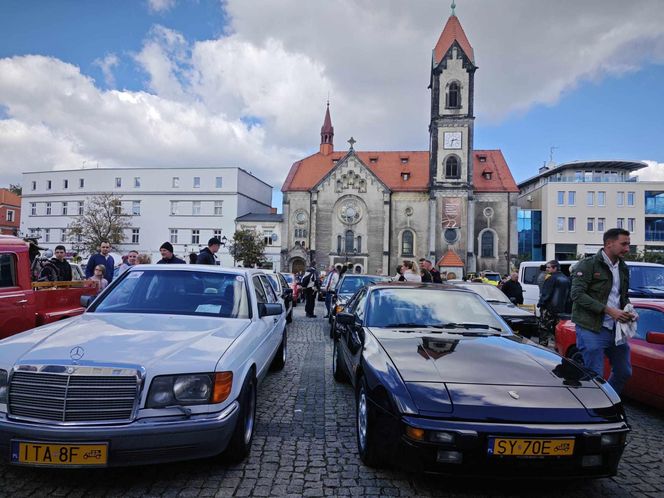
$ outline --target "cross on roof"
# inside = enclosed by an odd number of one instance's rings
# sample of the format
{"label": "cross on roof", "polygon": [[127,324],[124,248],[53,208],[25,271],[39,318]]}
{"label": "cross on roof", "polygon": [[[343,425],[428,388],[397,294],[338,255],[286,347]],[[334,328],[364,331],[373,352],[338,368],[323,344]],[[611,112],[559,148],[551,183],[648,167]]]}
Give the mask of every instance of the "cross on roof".
{"label": "cross on roof", "polygon": [[348,141],[348,142],[350,145],[350,150],[354,150],[354,145],[356,142],[356,141],[351,135],[351,137]]}
{"label": "cross on roof", "polygon": [[455,16],[455,9],[456,7],[455,0],[453,0],[451,6],[452,11],[451,14],[453,16]]}

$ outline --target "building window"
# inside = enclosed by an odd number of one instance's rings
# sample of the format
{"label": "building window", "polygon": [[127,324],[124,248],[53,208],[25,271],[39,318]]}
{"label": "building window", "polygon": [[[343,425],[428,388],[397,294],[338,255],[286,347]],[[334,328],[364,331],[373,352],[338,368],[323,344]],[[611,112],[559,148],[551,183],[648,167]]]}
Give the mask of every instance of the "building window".
{"label": "building window", "polygon": [[79,188],[84,188],[85,184],[85,182],[84,178],[79,178]]}
{"label": "building window", "polygon": [[36,203],[32,202],[34,203],[30,203],[31,215],[32,216],[36,216],[37,214],[37,212]]}
{"label": "building window", "polygon": [[600,192],[597,192],[597,205],[600,207],[604,207],[606,204],[605,200],[606,196],[606,192],[602,191],[598,191]]}
{"label": "building window", "polygon": [[448,87],[446,107],[449,108],[461,108],[461,101],[460,86],[458,82],[451,82]]}
{"label": "building window", "polygon": [[200,177],[193,177],[193,188],[200,188]]}
{"label": "building window", "polygon": [[565,193],[564,191],[558,191],[557,194],[557,204],[558,206],[562,206],[564,205]]}
{"label": "building window", "polygon": [[352,230],[347,230],[345,233],[345,252],[348,253],[352,252],[354,248],[354,234]]}
{"label": "building window", "polygon": [[265,245],[268,246],[273,244],[272,237],[272,231],[270,230],[263,230],[264,242]]}
{"label": "building window", "polygon": [[68,202],[63,202],[62,205],[62,215],[67,215],[68,213]]}
{"label": "building window", "polygon": [[634,218],[628,218],[628,222],[627,229],[629,232],[634,232],[635,230],[635,225],[636,219]]}
{"label": "building window", "polygon": [[179,188],[180,184],[180,180],[179,177],[172,177],[172,187],[175,188]]}
{"label": "building window", "polygon": [[196,229],[194,229],[193,231],[192,229],[191,242],[193,244],[199,244],[200,242],[200,230]]}
{"label": "building window", "polygon": [[193,201],[192,204],[192,215],[200,215],[201,213],[201,201]]}
{"label": "building window", "polygon": [[562,232],[564,231],[564,227],[565,219],[564,217],[558,217],[557,220],[557,230],[558,232]]}
{"label": "building window", "polygon": [[222,213],[223,201],[214,201],[214,214],[217,215],[222,215]]}
{"label": "building window", "polygon": [[594,232],[595,219],[593,217],[589,217],[588,219],[587,217],[587,231],[590,232]]}
{"label": "building window", "polygon": [[115,186],[116,188],[120,188],[122,185],[122,181],[121,177],[116,177],[115,180]]}
{"label": "building window", "polygon": [[170,229],[170,243],[173,244],[177,244],[178,242],[178,229]]}
{"label": "building window", "polygon": [[574,217],[569,217],[568,220],[568,231],[570,232],[574,232],[575,230],[576,222],[576,218]]}
{"label": "building window", "polygon": [[134,177],[134,187],[136,188],[140,188],[141,186],[141,178],[139,177]]}
{"label": "building window", "polygon": [[412,257],[414,249],[414,236],[413,232],[409,230],[405,230],[402,235],[402,241],[401,250],[402,256]]}
{"label": "building window", "polygon": [[339,235],[337,237],[337,254],[341,254],[342,250],[342,237],[343,236]]}
{"label": "building window", "polygon": [[64,179],[63,182],[63,189],[68,189],[68,183],[69,185],[68,179]]}
{"label": "building window", "polygon": [[52,206],[51,202],[47,202],[46,205],[46,215],[51,215],[52,213]]}
{"label": "building window", "polygon": [[588,193],[587,191],[587,206],[594,206],[594,193],[593,191],[589,191]]}
{"label": "building window", "polygon": [[114,214],[119,215],[123,214],[122,213],[122,205],[121,201],[118,200],[114,202]]}
{"label": "building window", "polygon": [[51,190],[52,186],[52,182],[51,180],[47,180],[47,190]]}
{"label": "building window", "polygon": [[14,220],[14,216],[15,212],[13,210],[9,210],[9,208],[6,212],[6,221],[11,222],[15,221]]}
{"label": "building window", "polygon": [[627,205],[630,206],[634,206],[635,204],[635,192],[627,192]]}
{"label": "building window", "polygon": [[132,201],[132,215],[136,216],[140,216],[141,212],[140,205],[140,201]]}
{"label": "building window", "polygon": [[215,187],[218,188],[222,188],[223,184],[222,179],[222,177],[215,177]]}
{"label": "building window", "polygon": [[583,172],[581,171],[576,171],[575,174],[575,182],[582,182],[583,180]]}
{"label": "building window", "polygon": [[178,201],[171,201],[171,215],[178,215],[178,211],[179,207]]}
{"label": "building window", "polygon": [[84,201],[78,201],[78,215],[83,215],[84,211]]}
{"label": "building window", "polygon": [[600,232],[604,232],[605,230],[605,225],[606,221],[605,218],[598,218],[597,221],[597,231]]}
{"label": "building window", "polygon": [[220,229],[215,229],[213,233],[213,236],[221,240],[222,238],[222,230]]}
{"label": "building window", "polygon": [[140,235],[139,234],[139,228],[133,228],[132,231],[132,236],[131,241],[132,239],[132,244],[138,244]]}
{"label": "building window", "polygon": [[45,229],[44,230],[44,242],[48,242],[47,243],[51,241],[50,234],[50,230],[51,229],[47,228]]}
{"label": "building window", "polygon": [[362,237],[360,236],[359,235],[356,239],[356,249],[358,253],[361,253],[362,251]]}
{"label": "building window", "polygon": [[619,228],[624,228],[624,223],[625,219],[623,218],[617,218],[616,227]]}
{"label": "building window", "polygon": [[451,156],[446,159],[445,164],[445,176],[448,178],[459,178],[460,176],[459,160],[455,156]]}
{"label": "building window", "polygon": [[494,233],[490,230],[485,230],[481,236],[481,258],[491,258],[495,257],[494,246],[494,242],[495,238]]}
{"label": "building window", "polygon": [[37,183],[36,181],[32,181],[31,184],[31,190],[35,191],[37,187]]}
{"label": "building window", "polygon": [[574,191],[569,191],[568,194],[568,205],[571,206],[575,206],[575,196],[576,192]]}
{"label": "building window", "polygon": [[616,202],[617,206],[623,206],[624,204],[624,192],[619,191],[618,193],[617,191],[617,197]]}

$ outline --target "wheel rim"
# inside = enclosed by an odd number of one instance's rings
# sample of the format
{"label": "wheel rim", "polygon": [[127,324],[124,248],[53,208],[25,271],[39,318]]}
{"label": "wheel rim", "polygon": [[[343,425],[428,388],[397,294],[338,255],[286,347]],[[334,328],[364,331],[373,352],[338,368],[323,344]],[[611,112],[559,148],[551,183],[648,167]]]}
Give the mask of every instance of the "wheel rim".
{"label": "wheel rim", "polygon": [[245,418],[245,431],[244,438],[245,444],[249,444],[251,440],[253,432],[255,412],[255,405],[256,401],[255,392],[255,386],[252,380],[249,394],[248,407],[247,414]]}
{"label": "wheel rim", "polygon": [[361,388],[359,393],[358,400],[357,418],[358,436],[359,444],[362,451],[366,448],[367,425],[367,405],[365,393],[363,388]]}

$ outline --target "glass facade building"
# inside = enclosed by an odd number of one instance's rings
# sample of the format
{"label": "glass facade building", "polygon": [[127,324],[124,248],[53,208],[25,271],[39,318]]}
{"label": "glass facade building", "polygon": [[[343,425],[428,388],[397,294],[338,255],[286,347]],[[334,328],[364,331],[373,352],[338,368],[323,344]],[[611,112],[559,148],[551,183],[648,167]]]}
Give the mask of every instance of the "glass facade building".
{"label": "glass facade building", "polygon": [[537,210],[519,209],[517,213],[518,249],[518,255],[521,260],[532,260],[536,261],[543,260],[545,255],[545,249],[542,245],[542,214],[541,210]]}

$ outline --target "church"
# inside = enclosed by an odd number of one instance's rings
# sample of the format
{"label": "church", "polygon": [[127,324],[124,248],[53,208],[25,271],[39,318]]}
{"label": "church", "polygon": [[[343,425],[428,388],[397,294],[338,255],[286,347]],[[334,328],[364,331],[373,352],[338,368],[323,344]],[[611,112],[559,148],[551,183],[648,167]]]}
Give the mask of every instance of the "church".
{"label": "church", "polygon": [[453,272],[459,277],[470,272],[489,270],[507,273],[517,254],[516,202],[519,191],[501,150],[477,150],[473,149],[475,60],[473,49],[453,10],[433,50],[429,86],[431,94],[430,151],[361,151],[354,148],[355,141],[352,136],[344,150],[335,150],[333,126],[328,102],[322,127],[319,152],[294,162],[282,187],[283,197],[282,266],[286,271],[301,271],[314,260],[320,269],[333,265],[345,265],[355,272],[387,275],[395,273],[397,265],[406,260],[430,259],[440,270]]}

